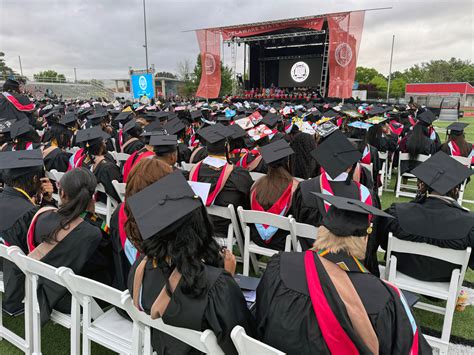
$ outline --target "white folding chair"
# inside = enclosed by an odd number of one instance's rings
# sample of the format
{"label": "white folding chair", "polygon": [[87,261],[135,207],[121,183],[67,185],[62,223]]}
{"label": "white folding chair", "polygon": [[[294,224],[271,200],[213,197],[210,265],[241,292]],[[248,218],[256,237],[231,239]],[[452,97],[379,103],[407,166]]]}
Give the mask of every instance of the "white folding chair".
{"label": "white folding chair", "polygon": [[105,217],[107,225],[110,225],[110,220],[113,213],[118,204],[119,203],[112,198],[112,197],[107,194],[103,185],[99,183],[96,188],[96,192],[100,192],[106,195],[106,203],[100,202],[101,201],[96,201],[95,206],[95,213],[104,217]]}
{"label": "white folding chair", "polygon": [[129,154],[118,152],[113,151],[109,151],[109,153],[114,159],[119,167],[123,164],[122,163],[126,162],[127,160],[130,156]]}
{"label": "white folding chair", "polygon": [[[42,277],[62,286],[66,286],[56,273],[57,268],[24,255],[20,249],[16,247],[13,249],[9,249],[8,254],[13,261],[26,276],[25,291],[25,301],[28,297],[32,300],[30,305],[31,309],[32,320],[30,319],[33,337],[33,354],[41,354],[41,324],[40,311],[38,303],[37,292],[39,277]],[[69,315],[53,310],[50,317],[51,321],[60,325],[70,330],[71,348],[71,354],[79,354],[80,348],[80,306],[73,296],[71,304],[71,314]],[[27,314],[25,304],[25,318]]]}
{"label": "white folding chair", "polygon": [[[408,153],[400,153],[399,156],[398,166],[397,173],[397,179],[396,192],[395,194],[397,198],[403,196],[413,198],[416,196],[417,186],[416,181],[416,177],[412,174],[407,172],[402,174],[400,169],[402,160],[407,162],[411,160]],[[427,155],[418,154],[415,160],[421,162],[425,161],[431,156]],[[415,184],[404,183],[403,184],[402,179],[415,179]]]}
{"label": "white folding chair", "polygon": [[[285,247],[284,251],[290,251],[293,237],[291,234],[290,220],[292,216],[285,217],[270,213],[250,210],[244,210],[240,205],[237,210],[244,235],[243,275],[248,276],[249,274],[249,268],[251,254],[255,258],[255,254],[262,255],[270,257],[279,252],[273,249],[257,246],[250,238],[250,228],[249,224],[263,224],[275,227],[289,232],[289,233],[286,239]],[[265,264],[256,262],[256,259],[252,259],[252,261],[256,273],[258,273],[260,267],[265,267]]]}
{"label": "white folding chair", "polygon": [[122,294],[122,304],[124,308],[133,321],[138,324],[144,329],[144,337],[140,336],[138,326],[133,336],[133,345],[132,354],[139,354],[143,346],[143,353],[148,355],[152,354],[151,345],[151,332],[150,327],[167,334],[189,345],[203,353],[215,355],[223,355],[224,353],[218,344],[217,339],[213,331],[207,330],[202,332],[194,330],[172,326],[165,324],[161,318],[154,320],[144,312],[140,311],[134,306],[133,301],[127,289]]}
{"label": "white folding chair", "polygon": [[227,238],[215,238],[221,246],[226,246],[228,250],[233,250],[233,247],[236,243],[239,250],[241,256],[235,258],[239,261],[242,261],[243,254],[244,250],[244,246],[239,224],[235,210],[233,205],[231,203],[226,207],[213,205],[206,207],[208,214],[212,216],[215,216],[227,219],[231,222],[228,227]]}
{"label": "white folding chair", "polygon": [[[133,323],[119,314],[115,307],[124,309],[121,302],[122,292],[116,289],[93,280],[81,276],[75,275],[71,269],[64,267],[60,267],[56,272],[66,286],[76,298],[76,302],[82,305],[83,310],[82,325],[82,354],[87,355],[91,353],[91,340],[103,346],[116,352],[130,354],[132,353]],[[92,316],[92,305],[95,303],[94,298],[104,301],[114,306],[94,319]]]}
{"label": "white folding chair", "polygon": [[[427,311],[444,315],[443,327],[440,339],[430,336],[425,336],[429,343],[434,347],[439,349],[441,354],[445,354],[448,348],[451,332],[454,311],[470,257],[471,251],[470,246],[465,250],[456,250],[438,247],[433,245],[402,240],[395,237],[390,232],[389,236],[386,262],[385,275],[389,282],[404,290],[432,297],[446,301],[446,307],[442,307],[422,302],[418,302],[414,307]],[[450,282],[429,282],[416,279],[397,271],[397,258],[392,252],[411,254],[434,258],[448,262],[460,266],[452,271]]]}
{"label": "white folding chair", "polygon": [[[471,168],[471,159],[470,157],[454,156],[450,156],[454,159],[468,168]],[[465,191],[465,189],[467,182],[467,178],[461,185],[459,193],[458,202],[461,206],[463,203],[463,199]]]}
{"label": "white folding chair", "polygon": [[113,187],[114,185],[115,190],[120,198],[122,203],[125,199],[125,197],[126,183],[120,183],[116,180],[113,180],[112,183]]}
{"label": "white folding chair", "polygon": [[[57,188],[59,182],[64,175],[66,173],[62,172],[58,172],[57,170],[53,169],[53,170],[45,172],[46,177],[55,183]],[[56,202],[60,203],[60,198],[58,193],[54,193],[53,192],[52,197]]]}
{"label": "white folding chair", "polygon": [[78,147],[73,147],[65,149],[66,152],[72,154],[76,153],[80,148]]}
{"label": "white folding chair", "polygon": [[255,172],[251,172],[249,173],[251,177],[254,182],[258,180],[264,176],[266,175],[266,174]]}
{"label": "white folding chair", "polygon": [[382,166],[380,172],[380,176],[381,186],[378,191],[379,196],[383,196],[382,195],[383,190],[388,188],[387,172],[388,158],[388,153],[386,152],[380,152],[379,150],[378,154],[379,158],[382,162]]}
{"label": "white folding chair", "polygon": [[255,354],[262,355],[284,355],[285,353],[278,350],[251,337],[247,335],[244,328],[238,325],[233,328],[231,334],[231,338],[236,348],[239,355]]}
{"label": "white folding chair", "polygon": [[292,240],[293,250],[300,252],[302,251],[302,248],[298,238],[304,238],[309,239],[313,241],[317,239],[318,232],[318,228],[312,225],[303,223],[296,222],[295,218],[291,218],[290,221],[291,234]]}
{"label": "white folding chair", "polygon": [[[31,317],[32,313],[31,304],[32,300],[31,293],[31,282],[29,282],[25,279],[24,319],[25,327],[25,338],[22,338],[3,325],[3,313],[0,309],[0,341],[5,340],[27,354],[32,354],[33,348],[33,333]],[[17,246],[7,247],[3,244],[0,244],[0,263],[2,258],[3,259],[14,262],[9,254],[9,250],[20,250]],[[3,272],[1,273],[0,292],[0,306],[2,305],[3,299],[3,294],[5,291],[3,279]]]}
{"label": "white folding chair", "polygon": [[195,164],[191,163],[187,163],[183,161],[182,161],[180,165],[181,165],[181,169],[186,170],[184,171],[189,171],[193,168]]}

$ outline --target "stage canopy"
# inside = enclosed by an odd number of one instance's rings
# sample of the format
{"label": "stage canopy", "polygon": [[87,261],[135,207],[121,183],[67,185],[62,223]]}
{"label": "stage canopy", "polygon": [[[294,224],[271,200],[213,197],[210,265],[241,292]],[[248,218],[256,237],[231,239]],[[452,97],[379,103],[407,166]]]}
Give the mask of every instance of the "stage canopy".
{"label": "stage canopy", "polygon": [[204,98],[216,98],[219,94],[221,83],[220,60],[221,38],[225,41],[239,41],[246,38],[276,32],[281,33],[293,29],[307,29],[311,31],[320,31],[326,27],[329,35],[328,40],[328,63],[329,83],[327,96],[332,97],[347,98],[352,96],[352,88],[354,80],[357,60],[365,14],[365,10],[351,12],[335,13],[247,24],[210,28],[196,30],[201,53],[202,71],[200,84],[196,96]]}

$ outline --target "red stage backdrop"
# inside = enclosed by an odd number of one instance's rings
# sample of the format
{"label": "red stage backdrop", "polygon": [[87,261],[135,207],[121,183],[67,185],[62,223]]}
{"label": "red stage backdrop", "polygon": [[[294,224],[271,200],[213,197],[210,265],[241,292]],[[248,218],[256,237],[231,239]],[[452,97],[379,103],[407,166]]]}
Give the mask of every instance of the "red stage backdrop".
{"label": "red stage backdrop", "polygon": [[329,97],[350,98],[352,95],[352,88],[355,77],[357,58],[361,38],[365,12],[359,11],[345,14],[340,14],[327,16],[329,31],[329,79],[330,77],[328,95]]}
{"label": "red stage backdrop", "polygon": [[198,30],[196,33],[200,48],[201,56],[202,71],[200,83],[196,95],[197,97],[208,98],[218,98],[221,85],[221,74],[220,51],[220,32],[215,30]]}

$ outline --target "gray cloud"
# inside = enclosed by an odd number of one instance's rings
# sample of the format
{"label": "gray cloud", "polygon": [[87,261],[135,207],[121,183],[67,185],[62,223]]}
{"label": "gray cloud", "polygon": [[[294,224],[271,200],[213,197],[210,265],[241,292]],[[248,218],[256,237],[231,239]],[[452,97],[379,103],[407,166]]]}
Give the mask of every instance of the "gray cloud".
{"label": "gray cloud", "polygon": [[[403,70],[411,65],[432,59],[444,59],[455,57],[472,60],[474,56],[474,2],[467,0],[437,1],[372,1],[340,0],[329,2],[305,0],[288,1],[278,0],[220,0],[208,1],[188,0],[169,1],[147,0],[147,19],[149,59],[159,71],[176,71],[178,62],[189,60],[193,65],[199,50],[194,32],[182,32],[191,29],[262,21],[331,12],[390,6],[391,10],[366,12],[365,23],[358,64],[373,67],[384,73],[388,72],[391,41],[392,35],[396,36],[393,70]],[[63,73],[69,78],[73,78],[73,67],[77,68],[78,78],[115,78],[126,77],[129,66],[140,68],[145,67],[143,29],[143,15],[142,0],[0,0],[0,51],[6,52],[6,63],[19,70],[18,55],[21,55],[24,72],[29,76],[41,70],[53,69]],[[230,64],[230,51],[226,46],[223,50],[225,63]],[[243,58],[243,49],[239,48],[238,57]],[[241,60],[236,70],[242,71]]]}

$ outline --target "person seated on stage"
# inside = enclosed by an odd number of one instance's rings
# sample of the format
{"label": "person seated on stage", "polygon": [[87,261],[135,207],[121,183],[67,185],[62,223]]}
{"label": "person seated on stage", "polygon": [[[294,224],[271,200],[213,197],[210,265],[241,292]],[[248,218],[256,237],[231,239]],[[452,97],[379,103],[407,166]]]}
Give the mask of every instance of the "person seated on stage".
{"label": "person seated on stage", "polygon": [[[23,253],[28,254],[28,249],[26,236],[30,224],[39,206],[54,205],[52,198],[53,187],[50,181],[44,177],[43,162],[41,151],[37,150],[9,151],[0,153],[0,163],[1,175],[4,185],[3,191],[0,195],[0,242],[8,246],[19,246]],[[23,309],[24,288],[16,280],[24,274],[12,263],[3,258],[3,279],[5,286],[5,293],[3,297],[3,309],[11,314]]]}
{"label": "person seated on stage", "polygon": [[41,146],[41,139],[34,128],[34,127],[29,124],[26,115],[23,119],[13,122],[10,127],[10,135],[12,142],[2,147],[2,151],[9,151],[30,150],[39,149]]}
{"label": "person seated on stage", "polygon": [[[227,207],[231,203],[236,208],[241,205],[244,209],[250,208],[250,188],[253,182],[248,171],[234,165],[230,164],[227,157],[228,153],[228,141],[233,134],[232,130],[219,123],[202,129],[198,132],[201,138],[205,142],[209,156],[194,166],[189,173],[189,180],[208,183],[212,185],[206,202],[206,206],[214,205]],[[218,217],[212,216],[216,236],[221,237],[227,237],[228,226],[231,221]]]}
{"label": "person seated on stage", "polygon": [[[289,170],[289,156],[294,153],[288,143],[284,140],[279,140],[261,148],[261,155],[268,168],[267,174],[255,182],[251,189],[251,198],[250,202],[252,210],[272,213],[281,216],[286,216],[292,213],[291,208],[292,196],[298,185],[298,181],[294,179]],[[278,250],[284,250],[288,231],[281,231],[277,228],[272,226],[261,224],[256,224],[251,226],[251,238],[257,245],[268,248]]]}
{"label": "person seated on stage", "polygon": [[48,120],[48,127],[47,134],[45,134],[48,138],[42,148],[45,168],[47,171],[56,170],[59,172],[67,172],[71,155],[64,150],[71,146],[71,141],[74,133],[67,127],[67,123],[71,120],[75,121],[75,116],[65,116],[58,119],[52,119]]}
{"label": "person seated on stage", "polygon": [[257,289],[256,310],[257,327],[261,341],[288,354],[431,354],[431,349],[418,326],[404,297],[399,289],[367,271],[362,265],[368,241],[369,214],[378,218],[387,218],[391,216],[358,200],[318,193],[315,197],[331,205],[318,230],[318,236],[312,249],[303,253],[285,252],[273,256],[269,263]]}
{"label": "person seated on stage", "polygon": [[375,124],[368,129],[367,140],[368,144],[374,147],[381,152],[396,152],[398,145],[398,136],[392,133],[389,125],[385,118],[377,124]]}
{"label": "person seated on stage", "polygon": [[[129,212],[125,227],[128,238],[135,244],[142,255],[132,267],[129,278],[128,287],[136,306],[155,318],[161,317],[167,325],[184,327],[200,331],[210,328],[215,334],[219,345],[226,354],[237,354],[230,336],[232,329],[237,325],[242,325],[250,336],[256,336],[254,322],[242,293],[232,275],[235,271],[235,258],[230,251],[225,250],[221,252],[217,243],[213,237],[212,225],[202,202],[195,194],[180,172],[174,172],[163,177],[153,184],[126,199],[126,208]],[[164,333],[152,330],[152,347],[160,354],[170,353],[189,354],[196,352],[190,346]]]}
{"label": "person seated on stage", "polygon": [[[320,143],[316,149],[310,153],[323,169],[321,174],[314,178],[301,182],[295,192],[293,199],[293,217],[299,222],[313,225],[319,227],[330,206],[314,196],[312,192],[323,193],[328,195],[345,197],[347,198],[358,199],[370,205],[374,205],[378,208],[378,200],[375,195],[365,186],[353,180],[353,174],[355,166],[360,159],[362,155],[358,149],[346,138],[340,130],[335,130]],[[307,249],[311,246],[306,239],[300,239],[303,249]],[[378,272],[372,265],[371,272]],[[369,262],[374,262],[371,257]]]}
{"label": "person seated on stage", "polygon": [[166,133],[170,135],[177,135],[178,139],[178,162],[180,163],[183,161],[188,163],[191,155],[191,151],[185,143],[185,135],[186,127],[182,120],[178,118],[174,118],[169,120],[164,124],[163,128]]}
{"label": "person seated on stage", "polygon": [[[89,169],[93,172],[97,179],[97,182],[103,184],[106,194],[110,196],[117,202],[121,201],[112,183],[115,180],[122,183],[122,176],[117,165],[111,162],[105,158],[105,154],[107,153],[105,141],[110,137],[100,127],[96,126],[96,127],[78,131],[76,137],[76,143],[82,144],[87,161],[83,161]],[[102,193],[99,193],[99,199],[101,202],[105,202],[106,198]]]}
{"label": "person seated on stage", "polygon": [[[56,267],[64,266],[72,269],[76,274],[93,279],[104,284],[111,284],[112,270],[112,263],[110,241],[108,234],[104,236],[101,229],[95,225],[86,217],[90,211],[94,211],[94,201],[93,197],[97,183],[95,176],[88,170],[84,168],[76,168],[65,174],[59,182],[59,193],[61,201],[59,209],[48,207],[41,208],[34,216],[28,231],[27,238],[29,252],[28,256],[35,259]],[[71,295],[65,288],[49,280],[41,279],[38,286],[38,302],[40,307],[42,325],[49,319],[51,312],[55,309],[68,314],[71,308]]]}
{"label": "person seated on stage", "polygon": [[410,171],[420,164],[416,159],[419,154],[428,155],[434,154],[440,149],[439,137],[432,127],[432,123],[436,118],[430,110],[425,110],[417,113],[417,123],[404,139],[401,140],[400,145],[400,151],[403,153],[408,153],[410,160],[406,161],[401,161],[400,166],[400,173],[402,174]]}
{"label": "person seated on stage", "polygon": [[121,152],[128,154],[131,154],[144,148],[145,144],[140,140],[141,134],[143,133],[143,129],[141,127],[137,122],[136,119],[133,118],[125,124],[122,129],[120,134],[119,132],[119,144]]}
{"label": "person seated on stage", "polygon": [[[127,289],[127,282],[129,271],[139,254],[137,249],[127,237],[125,229],[125,223],[127,219],[126,207],[125,203],[121,203],[116,209],[111,217],[110,226],[111,241],[112,243],[115,275],[113,285],[116,289],[123,290]],[[125,199],[129,198],[173,171],[169,165],[155,158],[151,158],[142,160],[135,165],[130,172],[126,187],[125,195]]]}
{"label": "person seated on stage", "polygon": [[441,146],[440,150],[444,152],[449,155],[453,156],[470,157],[472,161],[474,158],[474,154],[473,145],[465,140],[465,134],[464,129],[470,124],[460,122],[456,122],[451,124],[447,127],[447,133],[449,133],[448,140]]}
{"label": "person seated on stage", "polygon": [[[466,167],[443,152],[438,152],[416,168],[411,171],[419,180],[419,190],[416,200],[406,203],[395,203],[386,211],[396,218],[389,221],[381,221],[376,225],[377,239],[383,249],[387,250],[388,235],[391,231],[394,236],[400,239],[435,245],[439,247],[460,250],[470,247],[474,247],[474,215],[458,204],[457,199],[459,195],[460,185],[472,174],[472,170]],[[455,265],[427,257],[402,253],[394,253],[397,257],[397,268],[400,272],[420,280],[438,282],[449,282]],[[474,269],[474,257],[472,253],[468,266]]]}

